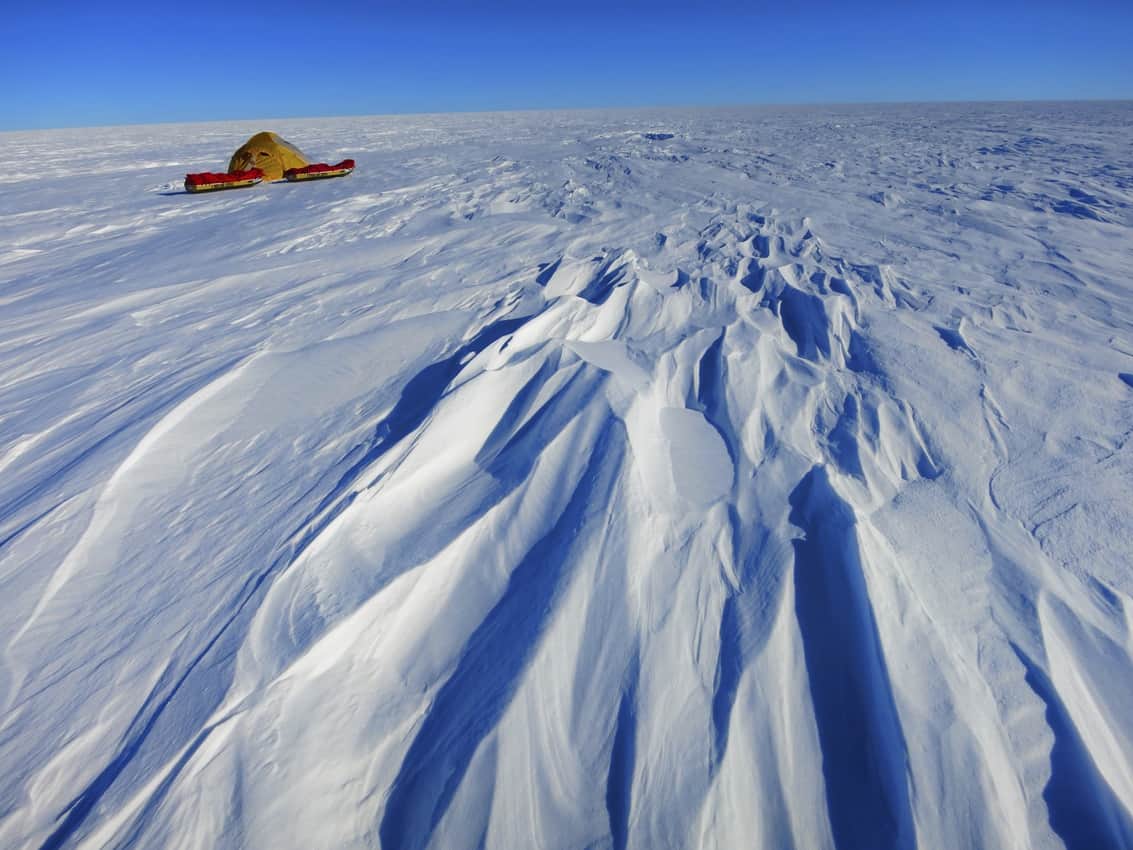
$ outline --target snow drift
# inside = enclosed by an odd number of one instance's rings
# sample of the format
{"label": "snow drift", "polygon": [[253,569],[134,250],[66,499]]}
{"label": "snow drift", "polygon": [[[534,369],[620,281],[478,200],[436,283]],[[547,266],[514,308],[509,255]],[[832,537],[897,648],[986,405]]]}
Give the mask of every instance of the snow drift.
{"label": "snow drift", "polygon": [[1133,106],[1048,104],[427,117],[280,123],[298,145],[359,160],[350,179],[195,197],[173,192],[181,173],[208,165],[248,129],[239,124],[0,135],[0,631],[0,844],[7,847],[431,847],[1100,848],[1133,846],[1133,288]]}

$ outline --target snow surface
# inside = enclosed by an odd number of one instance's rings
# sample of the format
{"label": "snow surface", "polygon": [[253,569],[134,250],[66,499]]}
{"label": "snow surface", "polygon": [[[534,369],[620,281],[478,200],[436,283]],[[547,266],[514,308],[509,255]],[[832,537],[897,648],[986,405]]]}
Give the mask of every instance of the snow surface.
{"label": "snow surface", "polygon": [[[433,116],[0,134],[0,847],[301,848],[1133,848],[1133,104],[1100,103]],[[341,180],[191,196],[177,192],[184,171],[221,168],[232,150],[257,129],[274,129],[322,160],[357,159],[357,173]]]}

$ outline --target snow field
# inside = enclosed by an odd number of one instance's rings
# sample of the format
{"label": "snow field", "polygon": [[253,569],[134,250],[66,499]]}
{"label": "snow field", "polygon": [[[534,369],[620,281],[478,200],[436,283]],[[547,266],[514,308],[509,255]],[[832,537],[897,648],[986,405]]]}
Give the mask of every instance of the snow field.
{"label": "snow field", "polygon": [[1133,167],[1128,104],[1035,104],[619,113],[564,113],[279,122],[271,128],[322,159],[357,158],[351,178],[195,197],[175,194],[177,172],[209,167],[257,127],[212,125],[1,135],[0,354],[0,845],[18,847],[507,847],[1092,848],[1133,846],[1133,641],[1130,637],[1133,435]]}

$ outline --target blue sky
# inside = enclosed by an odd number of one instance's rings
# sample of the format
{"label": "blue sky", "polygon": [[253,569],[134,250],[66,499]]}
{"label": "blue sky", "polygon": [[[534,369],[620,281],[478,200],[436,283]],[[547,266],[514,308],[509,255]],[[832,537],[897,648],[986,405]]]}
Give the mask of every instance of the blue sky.
{"label": "blue sky", "polygon": [[1133,98],[1133,0],[902,3],[891,0],[798,3],[581,0],[571,3],[534,0],[362,2],[203,2],[192,6],[137,0],[92,3],[7,0],[5,44],[0,54],[0,129],[272,117],[602,106],[948,100]]}

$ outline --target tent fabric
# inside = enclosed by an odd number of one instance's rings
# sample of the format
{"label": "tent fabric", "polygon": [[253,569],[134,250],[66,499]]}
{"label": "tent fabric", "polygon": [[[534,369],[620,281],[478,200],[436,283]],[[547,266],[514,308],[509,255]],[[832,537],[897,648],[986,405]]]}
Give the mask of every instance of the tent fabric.
{"label": "tent fabric", "polygon": [[266,180],[281,180],[288,169],[301,168],[308,166],[308,160],[299,149],[273,132],[259,132],[247,140],[232,156],[228,169],[229,173],[254,169],[262,170]]}
{"label": "tent fabric", "polygon": [[187,185],[199,186],[220,183],[240,182],[264,177],[264,172],[258,168],[254,169],[224,173],[203,172],[187,174],[185,180]]}

